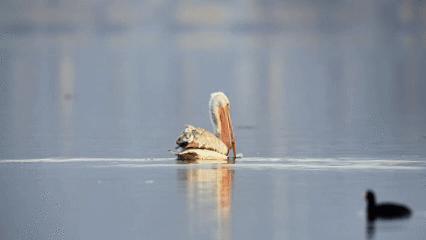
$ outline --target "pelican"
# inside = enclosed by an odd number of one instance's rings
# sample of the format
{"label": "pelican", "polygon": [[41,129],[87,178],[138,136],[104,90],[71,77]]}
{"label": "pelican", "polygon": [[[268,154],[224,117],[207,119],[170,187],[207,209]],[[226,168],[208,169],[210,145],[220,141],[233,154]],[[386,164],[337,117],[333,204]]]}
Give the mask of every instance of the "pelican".
{"label": "pelican", "polygon": [[221,92],[216,92],[211,94],[209,105],[210,117],[214,130],[214,134],[202,128],[197,128],[191,125],[187,125],[183,132],[178,138],[176,142],[181,151],[176,153],[178,160],[191,161],[210,161],[214,160],[219,161],[225,161],[229,160],[229,153],[232,148],[234,159],[236,156],[236,146],[231,117],[230,114],[230,103],[226,95]]}

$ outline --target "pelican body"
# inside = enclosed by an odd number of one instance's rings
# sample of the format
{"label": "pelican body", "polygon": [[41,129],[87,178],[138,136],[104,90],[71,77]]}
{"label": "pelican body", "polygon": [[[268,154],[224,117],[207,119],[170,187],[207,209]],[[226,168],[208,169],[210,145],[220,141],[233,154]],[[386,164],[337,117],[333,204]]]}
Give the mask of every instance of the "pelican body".
{"label": "pelican body", "polygon": [[176,153],[178,160],[191,161],[225,161],[229,160],[230,151],[232,148],[234,157],[236,156],[236,146],[231,117],[230,114],[230,102],[224,93],[220,92],[211,93],[211,97],[209,103],[210,117],[214,130],[214,134],[202,128],[197,128],[191,125],[187,125],[183,132],[178,138],[176,142],[181,151]]}

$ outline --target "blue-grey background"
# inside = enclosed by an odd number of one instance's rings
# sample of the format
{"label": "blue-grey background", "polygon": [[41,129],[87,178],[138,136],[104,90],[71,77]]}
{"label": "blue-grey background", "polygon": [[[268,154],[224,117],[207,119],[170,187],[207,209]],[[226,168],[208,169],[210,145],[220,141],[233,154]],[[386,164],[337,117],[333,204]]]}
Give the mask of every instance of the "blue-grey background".
{"label": "blue-grey background", "polygon": [[210,92],[223,90],[231,101],[239,149],[244,155],[273,156],[426,156],[426,82],[425,78],[426,54],[426,5],[423,1],[148,1],[2,1],[0,7],[0,158],[26,158],[59,156],[108,157],[165,157],[185,123],[210,128],[207,106]]}
{"label": "blue-grey background", "polygon": [[[224,1],[131,1],[1,0],[0,5],[0,239],[153,239],[172,238],[185,239],[358,239],[366,237],[384,239],[422,239],[426,234],[426,177],[425,170],[426,146],[426,2],[417,0],[265,1],[246,0]],[[208,113],[209,93],[220,90],[230,97],[238,149],[245,156],[234,166],[213,166],[176,165],[169,151],[186,123],[211,129]],[[362,194],[368,187],[377,190],[379,199],[403,201],[413,207],[416,214],[409,221],[377,223],[376,234],[366,234]]]}

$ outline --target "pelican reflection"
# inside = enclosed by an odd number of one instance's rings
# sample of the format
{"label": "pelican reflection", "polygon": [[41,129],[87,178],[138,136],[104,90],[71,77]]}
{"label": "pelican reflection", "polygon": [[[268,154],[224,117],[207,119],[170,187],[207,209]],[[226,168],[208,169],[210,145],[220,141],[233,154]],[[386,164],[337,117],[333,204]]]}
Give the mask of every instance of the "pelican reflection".
{"label": "pelican reflection", "polygon": [[[207,168],[193,165],[189,165],[187,169],[180,169],[180,176],[185,182],[188,210],[191,212],[189,222],[190,231],[194,235],[203,234],[201,235],[210,234],[218,239],[230,239],[231,235],[230,231],[232,200],[232,191],[234,170],[230,167],[226,165],[218,165],[211,168]],[[206,229],[210,229],[211,232],[206,232]],[[198,231],[203,231],[202,233]]]}

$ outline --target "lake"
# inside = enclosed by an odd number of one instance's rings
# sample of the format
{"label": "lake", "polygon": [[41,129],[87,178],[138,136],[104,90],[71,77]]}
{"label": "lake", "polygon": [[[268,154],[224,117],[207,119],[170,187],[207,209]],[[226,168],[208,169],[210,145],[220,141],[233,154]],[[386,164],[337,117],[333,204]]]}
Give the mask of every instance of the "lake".
{"label": "lake", "polygon": [[[426,95],[425,67],[426,57],[426,3],[422,1],[230,1],[103,1],[1,1],[0,9],[0,239],[165,239],[424,239],[426,232]],[[224,91],[230,99],[238,152],[244,155],[233,164],[183,164],[176,162],[172,153],[176,139],[187,123],[211,130],[208,112],[209,94],[215,91]],[[379,201],[404,202],[415,212],[410,219],[394,221],[378,221],[373,225],[366,224],[364,193],[368,189],[375,189]]]}

